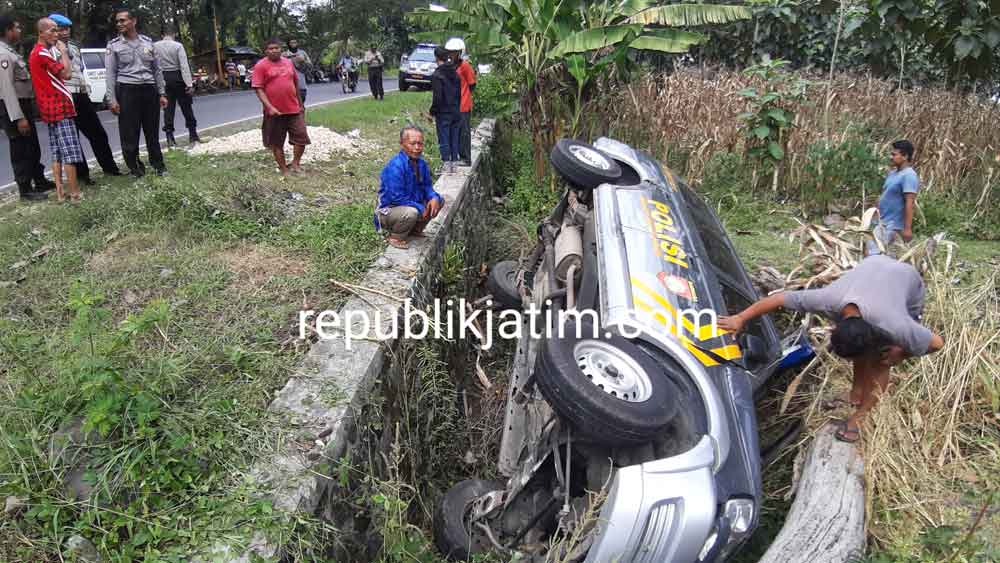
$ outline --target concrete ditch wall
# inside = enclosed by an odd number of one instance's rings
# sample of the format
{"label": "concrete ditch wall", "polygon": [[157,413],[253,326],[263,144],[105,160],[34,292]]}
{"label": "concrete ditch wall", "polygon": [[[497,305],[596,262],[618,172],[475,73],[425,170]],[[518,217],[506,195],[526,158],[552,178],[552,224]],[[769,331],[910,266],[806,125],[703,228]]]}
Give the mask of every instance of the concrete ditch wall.
{"label": "concrete ditch wall", "polygon": [[[289,513],[314,514],[323,510],[322,503],[333,486],[333,465],[353,449],[358,440],[355,416],[366,402],[377,380],[390,363],[393,351],[400,342],[353,341],[349,351],[344,339],[318,340],[283,389],[276,396],[269,408],[294,428],[277,455],[258,464],[250,471],[255,481],[268,490],[276,508]],[[432,299],[446,246],[451,240],[466,241],[474,247],[484,238],[481,231],[495,185],[490,153],[495,136],[494,120],[485,120],[473,133],[472,168],[459,168],[458,174],[441,176],[434,188],[446,198],[446,205],[437,219],[428,225],[425,239],[413,242],[407,251],[388,247],[358,283],[356,294],[341,307],[341,311],[365,311],[371,319],[378,312],[383,321],[402,314],[402,300],[410,298],[414,307],[422,307]],[[220,542],[200,561],[251,562],[255,557],[275,561],[281,557],[283,547],[262,534],[236,542]]]}

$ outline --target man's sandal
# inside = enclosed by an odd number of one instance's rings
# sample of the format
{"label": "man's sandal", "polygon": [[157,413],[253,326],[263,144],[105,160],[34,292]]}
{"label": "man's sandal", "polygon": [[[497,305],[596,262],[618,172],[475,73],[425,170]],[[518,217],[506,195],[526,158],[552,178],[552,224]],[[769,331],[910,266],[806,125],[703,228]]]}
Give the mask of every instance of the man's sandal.
{"label": "man's sandal", "polygon": [[850,429],[847,422],[845,420],[836,432],[834,437],[839,441],[852,444],[858,442],[860,439],[860,428]]}

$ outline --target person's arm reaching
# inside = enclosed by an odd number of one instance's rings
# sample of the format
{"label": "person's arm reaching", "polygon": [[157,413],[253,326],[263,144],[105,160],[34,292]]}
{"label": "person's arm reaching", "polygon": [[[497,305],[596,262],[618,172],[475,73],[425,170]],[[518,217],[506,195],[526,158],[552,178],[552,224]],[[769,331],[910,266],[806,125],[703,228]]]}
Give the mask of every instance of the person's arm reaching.
{"label": "person's arm reaching", "polygon": [[745,323],[759,317],[773,312],[785,306],[785,300],[786,292],[779,292],[763,298],[759,300],[743,311],[735,315],[718,317],[718,328],[736,333],[741,331]]}

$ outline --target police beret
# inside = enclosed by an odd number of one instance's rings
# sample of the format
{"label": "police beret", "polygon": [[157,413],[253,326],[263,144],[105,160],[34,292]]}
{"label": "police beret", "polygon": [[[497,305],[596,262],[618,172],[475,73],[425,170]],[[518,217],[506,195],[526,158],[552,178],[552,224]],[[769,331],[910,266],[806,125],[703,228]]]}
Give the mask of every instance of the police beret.
{"label": "police beret", "polygon": [[73,25],[71,20],[65,16],[57,13],[53,13],[48,16],[48,18],[55,22],[59,27],[69,27]]}

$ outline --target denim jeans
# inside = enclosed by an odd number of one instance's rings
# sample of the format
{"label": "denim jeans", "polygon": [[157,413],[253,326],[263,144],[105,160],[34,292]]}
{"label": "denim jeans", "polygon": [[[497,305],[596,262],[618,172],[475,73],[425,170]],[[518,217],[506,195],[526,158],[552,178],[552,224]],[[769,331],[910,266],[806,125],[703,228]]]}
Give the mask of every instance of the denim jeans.
{"label": "denim jeans", "polygon": [[435,121],[442,162],[458,161],[459,143],[459,137],[461,121],[461,115],[457,113],[452,114],[448,113],[435,115]]}

